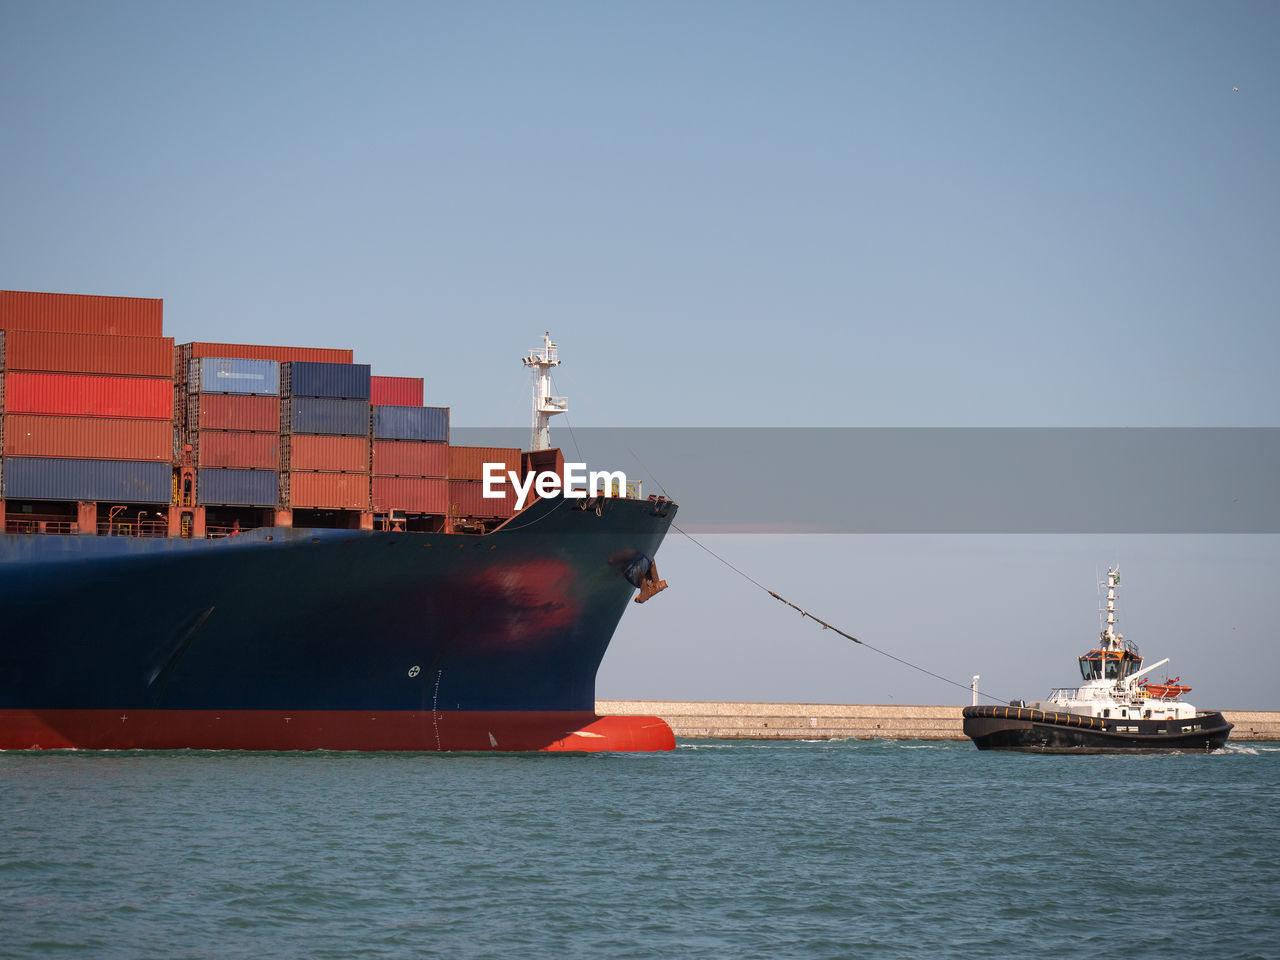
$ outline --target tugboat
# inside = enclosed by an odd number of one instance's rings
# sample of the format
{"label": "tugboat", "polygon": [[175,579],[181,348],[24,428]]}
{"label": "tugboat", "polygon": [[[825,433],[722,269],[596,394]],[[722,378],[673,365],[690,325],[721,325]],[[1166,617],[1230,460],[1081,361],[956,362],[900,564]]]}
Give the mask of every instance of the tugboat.
{"label": "tugboat", "polygon": [[1098,753],[1174,751],[1206,751],[1224,747],[1233,726],[1217,711],[1201,711],[1180,698],[1191,689],[1178,678],[1159,683],[1138,679],[1168,662],[1168,657],[1144,669],[1137,647],[1116,631],[1116,590],[1120,584],[1120,572],[1118,567],[1107,570],[1106,618],[1097,646],[1078,658],[1084,683],[1078,688],[1054,688],[1047,701],[1015,701],[1006,706],[970,706],[963,709],[963,731],[980,750],[1008,750],[1044,753]]}

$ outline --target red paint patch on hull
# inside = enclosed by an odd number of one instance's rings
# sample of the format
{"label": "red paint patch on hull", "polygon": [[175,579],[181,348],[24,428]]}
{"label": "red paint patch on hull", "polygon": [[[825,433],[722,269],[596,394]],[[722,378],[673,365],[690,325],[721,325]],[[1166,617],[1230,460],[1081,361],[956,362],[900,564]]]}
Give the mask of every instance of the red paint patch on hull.
{"label": "red paint patch on hull", "polygon": [[112,750],[155,749],[432,751],[654,751],[674,749],[674,734],[659,717],[601,717],[585,711],[456,711],[435,713],[410,711],[306,711],[122,710],[0,710],[0,749],[19,750],[69,749]]}

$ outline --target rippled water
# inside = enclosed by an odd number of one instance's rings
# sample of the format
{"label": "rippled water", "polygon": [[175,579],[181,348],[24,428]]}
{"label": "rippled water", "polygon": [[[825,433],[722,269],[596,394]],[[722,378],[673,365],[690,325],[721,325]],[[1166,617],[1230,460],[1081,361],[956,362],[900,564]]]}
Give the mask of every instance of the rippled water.
{"label": "rippled water", "polygon": [[1213,755],[1051,757],[977,752],[970,745],[886,742],[732,743],[686,741],[671,755],[435,755],[186,753],[0,754],[4,822],[0,842],[0,957],[732,957],[1278,957],[1280,948],[1280,745],[1234,746]]}

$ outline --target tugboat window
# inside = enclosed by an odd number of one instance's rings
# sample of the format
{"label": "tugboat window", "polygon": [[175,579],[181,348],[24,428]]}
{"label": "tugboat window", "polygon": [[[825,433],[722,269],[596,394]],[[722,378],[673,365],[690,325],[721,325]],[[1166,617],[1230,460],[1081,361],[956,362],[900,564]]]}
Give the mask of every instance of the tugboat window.
{"label": "tugboat window", "polygon": [[1114,660],[1106,662],[1106,679],[1117,679],[1119,675],[1119,662]]}

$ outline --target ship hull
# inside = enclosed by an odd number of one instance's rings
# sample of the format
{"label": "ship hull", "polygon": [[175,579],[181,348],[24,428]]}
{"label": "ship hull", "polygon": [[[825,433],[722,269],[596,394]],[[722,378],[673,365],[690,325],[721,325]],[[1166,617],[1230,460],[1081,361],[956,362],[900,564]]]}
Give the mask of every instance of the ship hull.
{"label": "ship hull", "polygon": [[963,709],[963,730],[979,750],[1000,750],[1060,754],[1083,753],[1180,752],[1203,752],[1224,747],[1233,726],[1219,712],[1205,712],[1183,720],[1108,719],[1014,707],[974,706]]}
{"label": "ship hull", "polygon": [[0,710],[0,723],[7,749],[171,750],[175,749],[232,750],[447,751],[653,751],[674,749],[672,729],[658,717],[614,717],[579,711],[444,711],[423,713],[411,711],[151,710],[59,710]]}
{"label": "ship hull", "polygon": [[654,718],[598,718],[594,712],[594,677],[617,624],[636,590],[623,574],[639,556],[653,557],[676,512],[675,504],[625,500],[537,502],[503,527],[486,536],[263,528],[220,541],[99,537],[7,536],[0,538],[0,606],[6,627],[0,642],[0,748],[473,750],[478,749],[669,749],[673,741]]}

